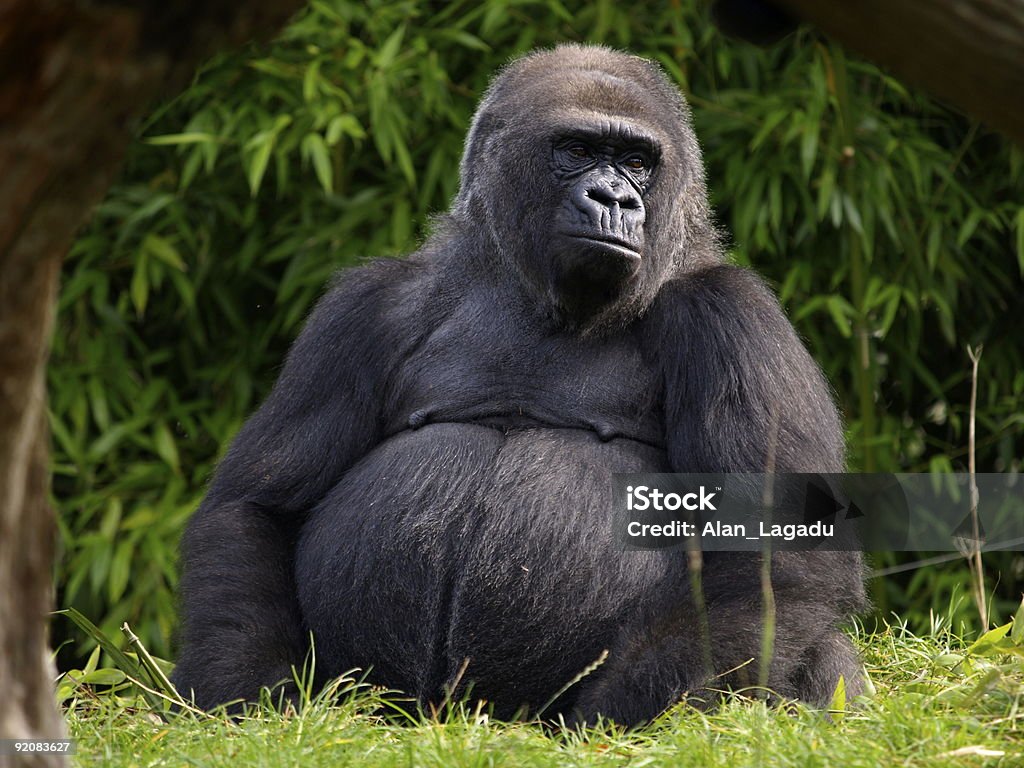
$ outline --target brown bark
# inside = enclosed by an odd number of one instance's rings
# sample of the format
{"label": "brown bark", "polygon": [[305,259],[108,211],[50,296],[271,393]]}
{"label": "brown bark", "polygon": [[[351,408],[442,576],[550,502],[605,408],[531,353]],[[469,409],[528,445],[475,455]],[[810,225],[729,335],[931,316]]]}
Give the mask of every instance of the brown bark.
{"label": "brown bark", "polygon": [[[55,525],[47,500],[48,472],[44,377],[61,261],[78,227],[99,200],[118,171],[135,122],[154,97],[183,85],[199,60],[217,48],[277,29],[302,0],[250,0],[246,4],[213,0],[140,0],[131,3],[96,0],[0,0],[0,738],[58,738],[65,732],[52,695],[54,672],[46,639],[52,598],[51,577]],[[63,761],[54,755],[29,758],[0,757],[0,764],[57,765]]]}
{"label": "brown bark", "polygon": [[919,84],[1004,133],[1020,145],[1024,145],[1024,3],[1015,0],[803,0],[775,0],[801,20],[808,21],[849,48],[890,69],[901,78]]}

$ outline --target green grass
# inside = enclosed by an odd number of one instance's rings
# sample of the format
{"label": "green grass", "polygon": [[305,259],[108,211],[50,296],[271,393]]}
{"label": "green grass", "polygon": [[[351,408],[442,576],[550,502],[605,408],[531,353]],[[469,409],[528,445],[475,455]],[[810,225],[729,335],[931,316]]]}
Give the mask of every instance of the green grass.
{"label": "green grass", "polygon": [[856,638],[875,688],[874,695],[831,717],[799,705],[771,709],[760,702],[735,698],[715,713],[702,713],[680,704],[648,727],[628,732],[607,724],[584,732],[546,728],[535,723],[497,723],[470,705],[452,707],[440,717],[404,714],[394,707],[383,717],[379,691],[349,687],[332,705],[318,700],[299,714],[255,707],[252,716],[237,722],[212,716],[185,714],[165,722],[136,704],[142,700],[83,688],[65,702],[71,734],[80,741],[74,765],[108,767],[163,765],[226,766],[366,766],[705,766],[921,766],[925,765],[1024,766],[1024,668],[1020,644],[1004,630],[968,646],[940,628],[927,637],[916,637],[897,626],[869,635],[862,633]]}

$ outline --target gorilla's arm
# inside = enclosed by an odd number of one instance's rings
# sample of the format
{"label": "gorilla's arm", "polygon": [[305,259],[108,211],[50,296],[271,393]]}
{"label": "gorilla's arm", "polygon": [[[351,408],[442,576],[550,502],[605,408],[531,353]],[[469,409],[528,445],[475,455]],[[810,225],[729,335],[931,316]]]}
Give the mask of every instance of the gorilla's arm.
{"label": "gorilla's arm", "polygon": [[[837,473],[845,471],[844,434],[827,382],[782,311],[775,296],[755,274],[738,268],[722,266],[692,275],[678,285],[665,316],[679,338],[664,337],[681,353],[666,373],[666,420],[670,464],[676,472],[764,472],[768,470],[770,449],[775,473]],[[846,641],[835,628],[844,618],[864,607],[862,559],[859,552],[776,552],[772,560],[772,584],[776,606],[776,633],[769,685],[779,693],[819,704],[829,701],[838,673],[844,673],[850,694],[857,690],[859,670]],[[715,670],[720,673],[754,659],[754,663],[730,681],[753,684],[758,677],[762,609],[761,560],[750,553],[706,553],[702,581]]]}
{"label": "gorilla's arm", "polygon": [[237,698],[253,699],[261,686],[292,679],[291,665],[302,666],[308,644],[297,605],[293,569],[295,537],[308,511],[358,458],[379,440],[384,383],[392,361],[402,346],[395,337],[404,263],[380,262],[345,274],[343,282],[322,298],[293,347],[271,394],[241,430],[217,470],[207,496],[187,526],[181,549],[182,652],[174,675],[175,684],[186,697],[193,691],[198,705],[205,708]]}
{"label": "gorilla's arm", "polygon": [[[766,472],[773,442],[775,472],[841,472],[844,468],[843,432],[826,383],[769,289],[754,274],[735,267],[720,266],[694,273],[665,286],[653,311],[650,337],[663,364],[666,437],[671,467],[677,472]],[[761,560],[755,553],[704,552],[700,578],[704,600],[694,601],[687,555],[680,550],[661,596],[626,625],[609,658],[604,675],[577,702],[578,712],[585,718],[598,711],[625,723],[637,722],[654,716],[688,691],[706,699],[708,690],[757,684],[759,678],[762,612]],[[776,606],[774,650],[768,681],[772,690],[813,703],[827,703],[839,674],[845,675],[849,692],[857,691],[859,668],[848,642],[835,627],[863,602],[861,557],[855,552],[779,552],[772,557],[772,583]],[[739,668],[727,677],[715,676]]]}
{"label": "gorilla's arm", "polygon": [[770,446],[775,445],[774,465],[777,472],[843,472],[845,464],[842,427],[825,380],[782,311],[774,295],[755,274],[736,267],[720,266],[690,275],[665,287],[656,310],[659,323],[658,333],[665,378],[666,435],[670,462],[676,472],[765,472],[767,468]]}

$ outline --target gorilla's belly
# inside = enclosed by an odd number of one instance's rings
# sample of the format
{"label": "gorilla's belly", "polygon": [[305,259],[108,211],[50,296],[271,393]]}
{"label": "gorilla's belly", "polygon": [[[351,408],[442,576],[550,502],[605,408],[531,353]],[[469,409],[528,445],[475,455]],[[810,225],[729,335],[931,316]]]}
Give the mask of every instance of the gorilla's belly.
{"label": "gorilla's belly", "polygon": [[474,694],[513,707],[557,689],[600,654],[621,617],[664,571],[663,556],[657,553],[621,553],[614,544],[611,517],[612,472],[668,471],[663,450],[622,438],[602,443],[595,433],[580,430],[535,428],[509,431],[469,424],[434,424],[413,432],[401,432],[374,450],[352,469],[312,513],[298,542],[296,568],[303,614],[315,638],[318,669],[331,674],[373,666],[372,681],[428,697],[435,695],[468,657],[467,679],[474,680]]}

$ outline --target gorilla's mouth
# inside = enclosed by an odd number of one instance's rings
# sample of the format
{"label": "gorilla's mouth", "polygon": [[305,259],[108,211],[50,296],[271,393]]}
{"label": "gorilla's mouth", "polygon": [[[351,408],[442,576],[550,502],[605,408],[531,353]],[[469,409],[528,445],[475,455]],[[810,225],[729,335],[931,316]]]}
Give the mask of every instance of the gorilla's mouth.
{"label": "gorilla's mouth", "polygon": [[639,248],[632,244],[624,240],[610,236],[578,233],[567,233],[568,237],[612,251],[628,258],[626,259],[640,261],[641,255]]}

